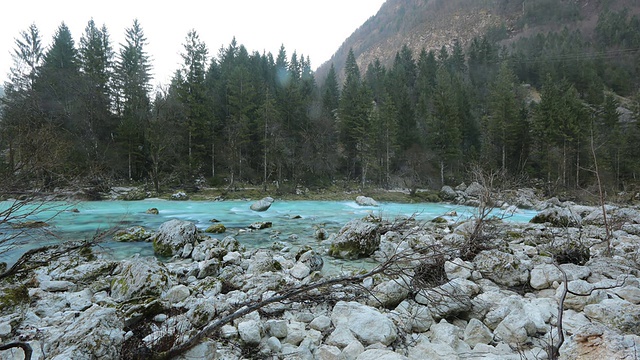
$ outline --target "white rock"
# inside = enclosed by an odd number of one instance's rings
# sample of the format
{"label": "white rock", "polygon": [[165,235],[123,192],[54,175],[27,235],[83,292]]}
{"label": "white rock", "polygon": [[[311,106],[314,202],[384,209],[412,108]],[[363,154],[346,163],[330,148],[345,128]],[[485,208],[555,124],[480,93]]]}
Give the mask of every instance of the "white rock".
{"label": "white rock", "polygon": [[359,355],[365,351],[365,349],[363,345],[357,340],[354,340],[348,344],[342,351],[342,357],[346,360],[355,360]]}
{"label": "white rock", "polygon": [[313,329],[323,332],[326,331],[330,328],[331,324],[331,320],[328,316],[324,315],[320,315],[310,322],[309,326],[312,330]]}
{"label": "white rock", "polygon": [[479,319],[471,318],[467,326],[464,331],[464,340],[472,349],[478,344],[489,344],[493,339],[493,335],[490,329],[483,324]]}
{"label": "white rock", "polygon": [[396,306],[406,298],[409,294],[409,283],[404,281],[401,279],[396,279],[382,282],[374,287],[368,300],[367,303],[372,306],[382,306],[388,308],[392,308]]}
{"label": "white rock", "polygon": [[158,314],[154,316],[153,319],[154,322],[158,322],[160,323],[164,322],[168,319],[168,315],[164,314]]}
{"label": "white rock", "polygon": [[89,308],[93,305],[92,298],[93,295],[90,289],[85,289],[78,292],[69,293],[65,293],[64,296],[69,308],[73,311],[83,311]]}
{"label": "white rock", "polygon": [[604,299],[599,303],[586,305],[584,308],[584,313],[592,322],[597,321],[621,332],[624,334],[640,334],[640,305],[636,305],[621,299]]}
{"label": "white rock", "polygon": [[623,299],[631,303],[636,305],[640,304],[640,288],[633,286],[625,286],[625,287],[613,289],[614,293]]}
{"label": "white rock", "polygon": [[217,276],[219,272],[220,268],[220,263],[218,259],[211,259],[198,262],[198,272],[196,277],[199,279],[203,279],[210,276]]}
{"label": "white rock", "polygon": [[[587,304],[592,304],[597,303],[607,298],[606,292],[602,290],[594,290],[594,285],[584,280],[576,280],[568,282],[567,286],[570,291],[577,294],[584,294],[584,296],[575,295],[571,293],[567,293],[565,298],[564,305],[564,309],[572,309],[578,311],[582,311]],[[562,294],[564,291],[564,286],[562,283],[556,290],[556,299],[560,299]]]}
{"label": "white rock", "polygon": [[164,294],[163,299],[167,301],[171,304],[175,304],[180,302],[188,298],[190,294],[190,289],[186,286],[181,284],[171,288]]}
{"label": "white rock", "polygon": [[262,199],[258,201],[257,201],[250,206],[250,209],[257,212],[262,212],[268,210],[274,201],[274,199],[270,197],[266,197]]}
{"label": "white rock", "polygon": [[373,308],[356,302],[348,302],[340,301],[334,307],[331,316],[332,322],[336,327],[345,326],[364,344],[370,345],[379,342],[383,344],[388,345],[396,339],[397,335],[395,326],[391,320]]}
{"label": "white rock", "polygon": [[266,346],[273,352],[280,352],[282,348],[282,345],[280,341],[277,337],[271,336],[266,341]]}
{"label": "white rock", "polygon": [[94,304],[92,307],[81,313],[65,326],[57,330],[53,328],[48,329],[43,335],[51,340],[47,356],[53,358],[60,356],[60,358],[81,359],[97,358],[106,359],[114,359],[119,357],[119,353],[124,337],[124,323],[121,316],[117,316],[115,308],[104,308]]}
{"label": "white rock", "polygon": [[240,337],[245,343],[250,344],[259,344],[261,339],[261,333],[260,322],[253,320],[249,320],[238,323],[238,333]]}
{"label": "white rock", "polygon": [[555,265],[549,264],[539,264],[532,269],[530,273],[530,283],[531,287],[538,290],[545,289],[549,288],[554,281],[558,282],[563,281],[563,277],[562,273]]}
{"label": "white rock", "polygon": [[422,360],[426,359],[441,360],[455,360],[459,359],[458,353],[450,346],[444,343],[431,343],[426,336],[421,335],[418,339],[415,345],[409,348],[408,355],[409,360]]}
{"label": "white rock", "polygon": [[226,264],[235,264],[237,265],[241,263],[242,256],[239,252],[235,251],[231,251],[233,252],[228,252],[223,258],[223,263]]}
{"label": "white rock", "polygon": [[40,288],[45,291],[52,292],[58,292],[69,291],[75,288],[75,284],[69,281],[55,280],[46,280],[44,281],[40,281]]}
{"label": "white rock", "polygon": [[201,261],[208,260],[222,254],[221,249],[222,251],[220,240],[208,237],[204,240],[199,242],[193,249],[191,256],[194,261]]}
{"label": "white rock", "polygon": [[298,279],[302,279],[306,277],[310,274],[311,270],[307,265],[301,262],[296,262],[296,263],[290,270],[290,275],[295,278]]}
{"label": "white rock", "polygon": [[446,261],[444,265],[444,269],[448,279],[451,280],[455,278],[459,278],[468,279],[470,278],[474,269],[473,263],[467,262],[459,258],[457,258],[451,261]]}
{"label": "white rock", "polygon": [[282,339],[287,337],[288,333],[287,320],[281,320],[271,319],[266,322],[266,327],[268,334],[277,338]]}
{"label": "white rock", "polygon": [[509,344],[517,344],[526,342],[528,337],[536,334],[536,327],[534,322],[521,310],[514,310],[509,313],[498,325],[494,331],[494,333],[499,340]]}
{"label": "white rock", "polygon": [[159,296],[162,292],[170,286],[170,275],[166,267],[157,260],[152,258],[147,258],[143,259],[139,258],[134,260],[127,260],[121,261],[114,272],[119,274],[113,278],[111,285],[111,297],[117,301],[125,301],[135,297],[153,295]]}
{"label": "white rock", "polygon": [[301,347],[305,347],[311,350],[317,349],[321,344],[324,336],[321,332],[313,329],[311,329],[306,332],[306,335],[302,342],[301,342],[299,346]]}
{"label": "white rock", "polygon": [[222,325],[220,332],[222,337],[227,339],[229,338],[233,338],[237,336],[238,336],[238,331],[236,327],[232,325]]}
{"label": "white rock", "polygon": [[325,341],[326,344],[333,345],[339,347],[345,347],[352,342],[357,340],[347,325],[340,325],[335,327],[335,328]]}
{"label": "white rock", "polygon": [[372,206],[376,207],[380,205],[373,199],[374,198],[363,196],[357,196],[355,200],[356,203],[361,206]]}
{"label": "white rock", "polygon": [[191,222],[176,219],[172,219],[160,225],[154,239],[154,249],[155,253],[164,256],[180,255],[184,257],[184,249],[185,245],[189,244],[193,246],[199,239],[198,230],[195,224]]}
{"label": "white rock", "polygon": [[462,342],[463,332],[461,329],[454,325],[449,323],[443,318],[439,323],[435,323],[430,327],[431,333],[431,341],[434,343],[442,343],[447,345],[456,350],[456,352],[464,352],[472,350],[467,343]]}
{"label": "white rock", "polygon": [[200,343],[189,350],[188,350],[182,355],[177,357],[176,360],[190,360],[194,359],[209,360],[214,360],[218,359],[217,355],[217,351],[216,342],[209,340],[207,340]]}
{"label": "white rock", "polygon": [[356,360],[408,360],[407,357],[396,353],[390,350],[376,349],[371,349],[365,351],[356,358]]}
{"label": "white rock", "polygon": [[304,323],[296,321],[291,321],[287,326],[287,336],[282,342],[298,346],[306,336],[305,325]]}
{"label": "white rock", "polygon": [[4,337],[3,338],[7,336],[12,333],[12,328],[9,322],[3,322],[1,323],[0,324],[0,337]]}
{"label": "white rock", "polygon": [[433,318],[429,309],[427,306],[421,305],[414,302],[405,300],[398,305],[395,310],[399,315],[403,323],[408,325],[406,331],[419,333],[427,331],[434,322]]}
{"label": "white rock", "polygon": [[337,347],[330,345],[323,345],[319,347],[315,353],[315,358],[319,360],[341,360],[341,350]]}
{"label": "white rock", "polygon": [[474,261],[477,270],[483,274],[483,277],[490,279],[498,284],[508,286],[518,286],[529,282],[529,271],[527,263],[514,255],[497,250],[486,250],[481,252],[475,257]]}
{"label": "white rock", "polygon": [[429,307],[432,315],[435,319],[443,318],[463,312],[469,311],[472,306],[471,298],[480,292],[480,287],[474,282],[460,278],[456,278],[440,286],[430,289],[424,289],[419,291],[415,297],[415,301],[420,304]]}

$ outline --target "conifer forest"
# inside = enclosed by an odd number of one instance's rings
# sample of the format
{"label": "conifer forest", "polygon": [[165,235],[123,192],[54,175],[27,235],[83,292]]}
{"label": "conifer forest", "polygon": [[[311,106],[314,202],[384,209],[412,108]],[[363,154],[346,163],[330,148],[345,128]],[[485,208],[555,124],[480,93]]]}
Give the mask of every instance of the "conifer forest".
{"label": "conifer forest", "polygon": [[145,183],[155,190],[202,185],[221,187],[266,186],[292,192],[298,187],[321,188],[340,182],[383,188],[434,188],[463,181],[472,164],[504,171],[515,179],[538,183],[550,192],[590,187],[599,173],[610,190],[624,190],[637,184],[640,168],[640,18],[623,11],[601,13],[592,37],[567,28],[505,41],[505,28],[492,29],[486,35],[415,53],[404,45],[393,60],[358,64],[356,54],[348,52],[343,72],[331,66],[325,78],[316,78],[310,58],[282,47],[276,54],[252,51],[234,40],[217,50],[206,46],[195,29],[186,34],[181,52],[183,63],[176,69],[170,84],[155,88],[143,25],[136,20],[125,30],[126,42],[117,46],[111,42],[108,28],[89,21],[77,44],[63,22],[48,45],[35,24],[16,34],[13,66],[4,88],[0,109],[0,178],[15,179],[11,187],[51,190],[73,184]]}

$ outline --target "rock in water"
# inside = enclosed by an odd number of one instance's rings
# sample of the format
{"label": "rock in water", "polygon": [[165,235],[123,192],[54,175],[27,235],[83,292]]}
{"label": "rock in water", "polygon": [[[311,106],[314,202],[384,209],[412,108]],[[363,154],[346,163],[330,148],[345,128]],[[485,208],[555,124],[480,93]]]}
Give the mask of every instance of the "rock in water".
{"label": "rock in water", "polygon": [[195,224],[191,222],[175,219],[162,223],[153,242],[154,253],[162,256],[185,255],[190,255],[188,254],[183,254],[183,249],[188,245],[192,245],[199,239],[198,230]]}
{"label": "rock in water", "polygon": [[268,210],[271,205],[274,201],[274,199],[270,197],[266,197],[252,204],[250,207],[251,210],[260,212]]}
{"label": "rock in water", "polygon": [[258,230],[270,228],[272,227],[272,222],[254,222],[248,226],[248,228],[254,230]]}
{"label": "rock in water", "polygon": [[378,206],[378,204],[373,198],[364,196],[358,196],[355,201],[356,201],[357,204],[361,206]]}

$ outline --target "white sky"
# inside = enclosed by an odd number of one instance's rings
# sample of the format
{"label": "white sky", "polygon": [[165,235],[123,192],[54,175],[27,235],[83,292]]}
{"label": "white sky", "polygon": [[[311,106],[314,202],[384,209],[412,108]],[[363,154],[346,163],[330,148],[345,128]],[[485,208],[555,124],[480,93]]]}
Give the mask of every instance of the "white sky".
{"label": "white sky", "polygon": [[121,0],[102,1],[78,0],[10,0],[4,0],[0,8],[3,15],[0,19],[0,84],[4,82],[13,63],[11,55],[20,32],[27,29],[34,22],[38,28],[44,45],[48,47],[57,28],[64,21],[71,31],[77,47],[88,21],[93,18],[98,28],[106,24],[115,52],[119,51],[119,44],[124,42],[124,30],[130,27],[135,17],[139,20],[148,42],[146,49],[152,60],[154,77],[153,84],[168,84],[173,72],[180,67],[184,40],[189,30],[194,28],[208,48],[210,58],[217,55],[220,48],[229,44],[235,35],[238,44],[244,44],[248,51],[271,52],[275,57],[283,43],[289,59],[294,50],[300,55],[310,56],[312,68],[315,69],[330,58],[346,38],[370,17],[375,15],[385,0],[212,0],[208,1],[186,0],[173,1]]}

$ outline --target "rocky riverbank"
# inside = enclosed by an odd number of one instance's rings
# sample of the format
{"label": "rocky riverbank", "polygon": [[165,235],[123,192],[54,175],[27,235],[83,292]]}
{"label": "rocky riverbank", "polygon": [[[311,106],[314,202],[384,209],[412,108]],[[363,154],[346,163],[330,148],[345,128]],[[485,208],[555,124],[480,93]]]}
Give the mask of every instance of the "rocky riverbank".
{"label": "rocky riverbank", "polygon": [[[640,236],[640,213],[637,208],[608,206],[609,232],[603,226],[602,209],[553,200],[532,204],[542,211],[533,224],[517,224],[485,219],[480,227],[475,219],[459,222],[447,218],[425,223],[409,219],[382,219],[372,216],[347,223],[339,232],[309,239],[309,247],[293,253],[274,249],[246,250],[233,236],[213,238],[200,234],[193,224],[175,220],[160,227],[154,236],[156,251],[171,260],[137,257],[121,261],[98,258],[88,250],[70,252],[37,268],[4,280],[0,294],[0,335],[3,343],[18,341],[30,344],[34,359],[145,359],[197,337],[197,345],[174,358],[183,359],[430,359],[546,359],[560,342],[559,329],[565,338],[558,352],[560,359],[592,359],[635,358],[640,351]],[[325,274],[322,263],[329,256],[346,258],[371,257],[381,266],[371,273]],[[22,350],[13,349],[0,352],[0,359],[20,359]],[[451,190],[461,202],[468,189]],[[504,206],[519,205],[517,199],[532,199],[516,196]]]}

